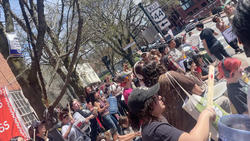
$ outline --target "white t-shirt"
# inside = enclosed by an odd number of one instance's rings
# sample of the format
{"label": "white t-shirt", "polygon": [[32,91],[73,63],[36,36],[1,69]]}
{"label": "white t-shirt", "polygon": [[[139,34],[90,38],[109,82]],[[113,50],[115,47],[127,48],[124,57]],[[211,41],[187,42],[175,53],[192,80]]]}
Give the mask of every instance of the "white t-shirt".
{"label": "white t-shirt", "polygon": [[[76,128],[73,126],[72,127],[70,133],[69,133],[67,141],[91,141],[91,139],[86,135],[81,132]],[[65,134],[70,126],[68,123],[67,125],[63,125],[62,128],[61,132],[63,136]]]}
{"label": "white t-shirt", "polygon": [[170,50],[169,55],[171,55],[174,61],[177,61],[181,56],[182,58],[182,51],[181,53],[178,49],[174,48],[175,49],[171,49],[171,52]]}

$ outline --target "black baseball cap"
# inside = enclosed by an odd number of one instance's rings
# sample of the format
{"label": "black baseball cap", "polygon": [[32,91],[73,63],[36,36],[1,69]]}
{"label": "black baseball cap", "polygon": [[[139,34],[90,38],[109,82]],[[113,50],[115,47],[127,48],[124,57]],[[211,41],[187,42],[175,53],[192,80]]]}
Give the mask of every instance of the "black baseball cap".
{"label": "black baseball cap", "polygon": [[149,87],[144,87],[133,89],[133,90],[129,97],[128,98],[128,107],[130,112],[135,114],[141,111],[144,107],[145,102],[153,96],[158,93],[158,92],[160,88],[160,87],[159,83],[158,83],[153,86],[148,88]]}

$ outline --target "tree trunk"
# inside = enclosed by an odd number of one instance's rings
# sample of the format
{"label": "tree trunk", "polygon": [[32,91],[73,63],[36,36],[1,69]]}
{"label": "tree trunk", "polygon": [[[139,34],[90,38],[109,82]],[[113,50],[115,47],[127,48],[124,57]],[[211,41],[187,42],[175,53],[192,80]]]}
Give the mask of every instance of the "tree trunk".
{"label": "tree trunk", "polygon": [[[40,89],[36,89],[40,87],[39,86],[38,81],[34,81],[30,82],[28,79],[30,71],[29,68],[27,71],[27,67],[24,62],[23,58],[9,58],[8,61],[8,63],[11,69],[15,76],[20,75],[17,79],[22,89],[25,96],[29,101],[32,107],[33,107],[37,114],[40,119],[42,118],[43,112],[45,108],[42,102],[41,98],[41,96],[42,98]],[[4,28],[2,24],[0,22],[0,47],[1,45],[0,51],[3,55],[6,61],[9,55],[9,49],[8,42],[6,36],[4,32]],[[6,25],[8,25],[7,22]]]}

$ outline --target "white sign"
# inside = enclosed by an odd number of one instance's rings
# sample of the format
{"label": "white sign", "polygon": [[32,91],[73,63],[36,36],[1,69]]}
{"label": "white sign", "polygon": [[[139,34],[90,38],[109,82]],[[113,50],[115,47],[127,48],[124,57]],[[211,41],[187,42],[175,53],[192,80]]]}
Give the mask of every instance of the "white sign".
{"label": "white sign", "polygon": [[155,23],[157,23],[159,28],[162,30],[166,29],[167,27],[171,25],[171,24],[167,18],[167,16],[166,16],[164,11],[161,10],[163,9],[161,9],[159,4],[156,2],[154,2],[154,3],[147,7],[147,10],[150,14]]}
{"label": "white sign", "polygon": [[163,20],[164,19],[166,15],[165,14],[162,10],[163,9],[159,8],[157,9],[151,13],[151,15],[153,19],[155,22],[159,22]]}
{"label": "white sign", "polygon": [[157,3],[159,2],[154,2],[154,3],[147,7],[147,11],[150,13],[154,11],[156,9],[160,7],[161,6]]}
{"label": "white sign", "polygon": [[22,56],[21,47],[20,45],[18,36],[14,33],[6,33],[7,39],[8,39],[10,54],[10,55],[14,56],[12,55],[17,56]]}
{"label": "white sign", "polygon": [[228,42],[230,43],[231,42],[236,39],[237,39],[237,37],[232,31],[232,26],[228,28],[222,33],[222,34],[227,41]]}
{"label": "white sign", "polygon": [[158,25],[162,31],[163,30],[167,28],[167,27],[171,25],[171,24],[167,18],[166,18],[159,23],[158,24]]}

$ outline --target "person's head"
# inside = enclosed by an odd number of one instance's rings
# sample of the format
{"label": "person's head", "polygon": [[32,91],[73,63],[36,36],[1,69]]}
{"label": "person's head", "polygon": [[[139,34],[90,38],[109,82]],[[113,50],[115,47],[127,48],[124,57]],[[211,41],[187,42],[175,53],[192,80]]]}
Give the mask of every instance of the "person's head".
{"label": "person's head", "polygon": [[79,99],[81,103],[86,103],[86,98],[82,95],[81,96],[80,94]]}
{"label": "person's head", "polygon": [[172,40],[168,41],[168,44],[169,48],[173,49],[174,48],[176,47],[176,43],[174,39],[170,39]]}
{"label": "person's head", "polygon": [[200,66],[202,64],[203,60],[202,56],[200,55],[194,55],[192,58],[192,59],[197,66]]}
{"label": "person's head", "polygon": [[20,136],[16,136],[16,137],[11,138],[10,141],[25,141],[25,139],[24,138]]}
{"label": "person's head", "polygon": [[131,83],[132,79],[131,75],[132,73],[132,71],[130,71],[124,72],[124,71],[120,73],[117,77],[118,82],[120,83],[122,87],[125,87],[126,85]]}
{"label": "person's head", "polygon": [[228,5],[225,6],[224,11],[227,15],[232,15],[234,12],[234,7],[228,4]]}
{"label": "person's head", "polygon": [[74,111],[81,109],[81,103],[76,99],[74,99],[70,101],[70,108]]}
{"label": "person's head", "polygon": [[70,122],[69,112],[67,108],[66,108],[64,109],[63,109],[59,115],[59,120],[64,124],[66,124]]}
{"label": "person's head", "polygon": [[142,74],[143,74],[142,70],[143,66],[143,62],[141,61],[139,61],[135,63],[133,69],[134,76],[140,80],[144,79],[143,78]]}
{"label": "person's head", "polygon": [[142,69],[143,75],[142,74],[143,78],[143,79],[145,86],[149,87],[155,85],[158,81],[159,77],[166,72],[166,70],[164,66],[154,61],[149,62],[151,63],[145,64],[144,65]]}
{"label": "person's head", "polygon": [[85,90],[86,95],[88,95],[92,90],[91,86],[87,86],[86,85]]}
{"label": "person's head", "polygon": [[241,67],[241,61],[239,59],[235,58],[227,58],[223,60],[219,63],[218,68],[220,78],[221,77],[223,77],[228,80],[234,82],[239,80],[242,76],[242,71],[243,69]]}
{"label": "person's head", "polygon": [[174,40],[176,44],[176,48],[179,48],[182,44],[182,39],[184,38],[180,37],[176,37]]}
{"label": "person's head", "polygon": [[192,59],[187,59],[189,60],[185,60],[183,64],[184,64],[186,71],[187,72],[191,71],[192,70],[197,68],[195,67],[197,67],[195,63]]}
{"label": "person's head", "polygon": [[190,38],[193,34],[193,33],[191,30],[188,34]]}
{"label": "person's head", "polygon": [[220,22],[220,18],[216,15],[215,15],[212,20],[215,24],[216,23]]}
{"label": "person's head", "polygon": [[200,23],[196,24],[196,28],[198,31],[202,31],[204,27],[204,24],[202,22],[198,22]]}
{"label": "person's head", "polygon": [[127,116],[120,116],[118,121],[120,126],[123,128],[128,128],[129,126],[129,121]]}
{"label": "person's head", "polygon": [[158,92],[160,88],[160,86],[158,82],[157,84],[149,88],[137,88],[133,90],[128,99],[128,104],[129,112],[128,117],[129,115],[129,121],[131,125],[134,130],[139,130],[141,126],[141,125],[145,125],[151,121],[158,120],[160,116],[161,116],[165,109],[165,106],[162,100],[161,96],[158,96]]}
{"label": "person's head", "polygon": [[105,79],[106,84],[107,83],[110,83],[111,76],[109,75],[107,75]]}
{"label": "person's head", "polygon": [[240,0],[237,5],[233,20],[232,24],[233,26],[233,30],[234,32],[237,36],[239,40],[243,45],[243,47],[245,51],[247,57],[250,57],[250,23],[250,1],[248,0]]}
{"label": "person's head", "polygon": [[33,129],[33,133],[34,131],[36,136],[40,136],[41,137],[45,135],[46,131],[46,127],[45,126],[46,122],[44,121],[34,121],[31,126],[31,129]]}

